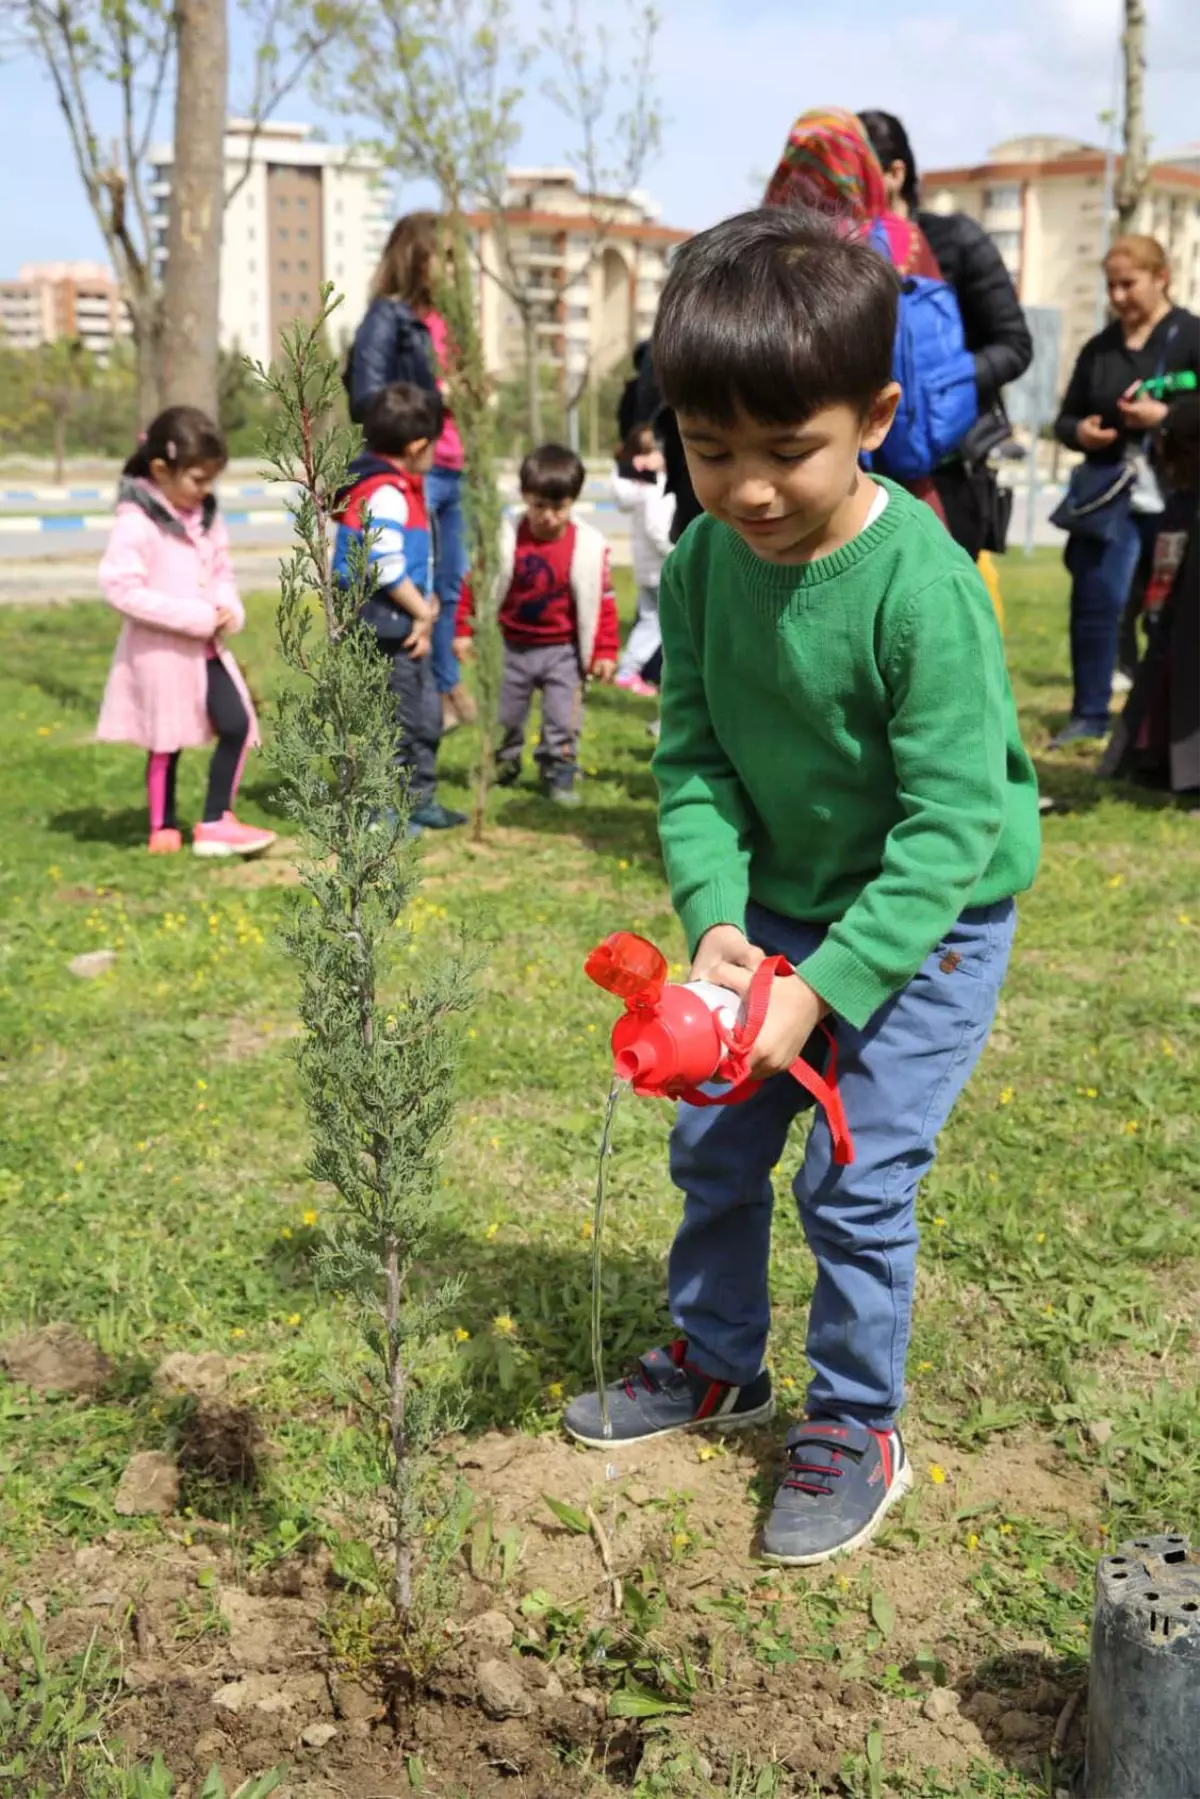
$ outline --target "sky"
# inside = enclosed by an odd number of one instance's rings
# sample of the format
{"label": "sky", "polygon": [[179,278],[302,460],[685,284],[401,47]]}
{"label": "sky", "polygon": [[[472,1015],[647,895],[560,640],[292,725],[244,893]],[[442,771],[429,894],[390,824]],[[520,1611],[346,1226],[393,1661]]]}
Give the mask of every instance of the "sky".
{"label": "sky", "polygon": [[[1121,0],[839,0],[658,0],[664,18],[655,62],[664,139],[641,184],[659,201],[664,222],[694,229],[756,202],[796,114],[815,104],[885,108],[904,119],[920,166],[931,169],[984,161],[991,145],[1015,135],[1052,132],[1103,143],[1100,114],[1112,105]],[[0,276],[13,275],[23,261],[103,256],[48,83],[32,64],[11,57],[0,63],[0,166],[6,170]],[[1197,135],[1195,104],[1200,57],[1192,0],[1149,0],[1147,119],[1157,152],[1177,148]],[[516,162],[568,162],[571,129],[534,85],[523,110],[524,134]],[[332,139],[348,135],[344,121],[330,119],[307,93],[289,99],[280,116],[319,124]],[[621,9],[615,0],[591,0],[614,25],[613,62],[619,66]],[[541,18],[540,0],[512,0],[517,13],[536,31]],[[400,187],[398,211],[420,201],[417,189]]]}

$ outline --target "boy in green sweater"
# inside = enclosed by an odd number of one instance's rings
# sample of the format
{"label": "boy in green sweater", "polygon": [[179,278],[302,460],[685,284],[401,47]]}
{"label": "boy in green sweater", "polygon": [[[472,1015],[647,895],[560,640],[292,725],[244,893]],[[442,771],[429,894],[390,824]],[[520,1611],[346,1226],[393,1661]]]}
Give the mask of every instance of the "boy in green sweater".
{"label": "boy in green sweater", "polygon": [[760,1091],[728,1109],[679,1108],[670,1165],[685,1206],[669,1262],[669,1297],[679,1339],[643,1355],[634,1374],[608,1390],[613,1439],[604,1439],[596,1393],[573,1401],[565,1425],[582,1442],[635,1442],[708,1423],[728,1430],[770,1417],[768,1268],[774,1169],[806,1094],[786,1072],[823,1020],[833,1030],[854,1162],[837,1165],[826,1118],[817,1114],[793,1189],[818,1272],[809,1317],[807,1418],[788,1432],[786,1468],[763,1539],[767,1560],[811,1564],[866,1544],[912,1479],[898,1427],[915,1276],[917,1186],[933,1160],[937,1136],[985,1044],[1006,970],[1016,921],[1013,896],[1031,885],[1040,853],[1036,779],[1020,739],[995,616],[979,574],[931,510],[894,484],[863,473],[859,458],[884,442],[900,393],[891,376],[898,281],[884,258],[814,216],[772,209],[729,220],[681,247],[662,295],[652,353],[664,399],[675,408],[693,482],[704,509],[665,564],[659,599],[665,655],[658,777],[661,840],[673,897],[693,954],[691,977],[745,992],[763,956],[784,955],[795,973],[776,982],[751,1063]]}

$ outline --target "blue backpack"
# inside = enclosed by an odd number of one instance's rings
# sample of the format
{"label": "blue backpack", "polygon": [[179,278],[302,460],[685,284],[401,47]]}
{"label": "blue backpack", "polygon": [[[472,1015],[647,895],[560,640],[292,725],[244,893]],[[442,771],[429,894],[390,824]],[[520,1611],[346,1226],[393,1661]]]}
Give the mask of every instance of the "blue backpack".
{"label": "blue backpack", "polygon": [[[944,280],[914,275],[902,276],[892,373],[902,391],[895,418],[884,444],[872,455],[872,467],[901,482],[928,476],[957,447],[978,416],[978,400],[973,356],[967,349],[956,295]],[[871,228],[869,242],[892,262],[888,231],[879,220]]]}

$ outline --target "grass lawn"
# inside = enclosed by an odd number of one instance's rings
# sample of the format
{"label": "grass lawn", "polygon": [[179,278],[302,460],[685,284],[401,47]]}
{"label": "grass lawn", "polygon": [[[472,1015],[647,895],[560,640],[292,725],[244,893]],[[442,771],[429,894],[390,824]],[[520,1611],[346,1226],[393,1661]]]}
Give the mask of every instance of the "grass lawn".
{"label": "grass lawn", "polygon": [[[920,1204],[923,1243],[907,1426],[919,1484],[868,1557],[804,1580],[753,1561],[754,1515],[773,1485],[783,1422],[749,1441],[676,1443],[606,1466],[555,1434],[561,1399],[589,1378],[589,1214],[612,1009],[580,972],[592,943],[627,924],[683,955],[658,863],[646,704],[607,692],[588,699],[585,806],[563,815],[525,788],[497,797],[490,841],[431,843],[411,953],[475,916],[491,941],[482,1002],[467,1037],[458,1123],[446,1158],[439,1260],[465,1277],[460,1314],[438,1353],[461,1366],[467,1428],[449,1449],[477,1496],[456,1616],[500,1610],[518,1630],[534,1711],[496,1724],[465,1704],[474,1664],[456,1645],[439,1693],[403,1720],[331,1705],[323,1670],[362,1671],[361,1596],[339,1544],[372,1531],[374,1496],[359,1416],[338,1385],[354,1354],[337,1305],[314,1289],[310,1257],[328,1196],[311,1184],[288,1050],[295,987],[276,933],[290,889],[287,851],[245,868],[146,856],[139,753],[89,741],[117,622],[100,606],[0,611],[0,1341],[53,1321],[72,1326],[111,1359],[108,1381],[87,1396],[46,1395],[0,1373],[0,1798],[185,1799],[218,1764],[229,1787],[277,1763],[295,1796],[547,1794],[1025,1796],[1053,1791],[1050,1739],[1083,1673],[1094,1557],[1121,1536],[1193,1526],[1200,1503],[1200,1384],[1194,1320],[1200,1257],[1200,846],[1195,819],[1148,794],[1096,784],[1084,760],[1040,756],[1066,705],[1065,585],[1056,559],[1004,565],[1010,660],[1025,731],[1052,797],[1040,882],[1022,904],[1017,950],[992,1045],[950,1126]],[[677,1206],[665,1168],[668,1108],[629,1100],[618,1116],[604,1291],[610,1365],[664,1336],[663,1265]],[[774,1251],[774,1370],[788,1406],[800,1402],[810,1262],[790,1203],[780,1203]],[[235,1468],[205,1437],[205,1407],[152,1379],[173,1351],[220,1353],[226,1411],[249,1445]],[[130,1455],[167,1449],[184,1474],[179,1510],[164,1520],[118,1517],[113,1498]],[[603,1508],[627,1597],[617,1620],[599,1558],[543,1505],[542,1493]],[[277,683],[271,599],[258,596],[240,654],[264,697]],[[244,787],[244,815],[283,828],[261,760]],[[446,743],[443,798],[462,804],[470,747],[460,733]],[[197,816],[205,759],[189,753],[180,776],[184,816]],[[277,1684],[235,1709],[213,1697],[249,1677]],[[72,957],[115,949],[111,972],[78,980]],[[646,1723],[630,1721],[616,1692],[648,1694]],[[338,1732],[320,1749],[300,1741],[313,1716]]]}

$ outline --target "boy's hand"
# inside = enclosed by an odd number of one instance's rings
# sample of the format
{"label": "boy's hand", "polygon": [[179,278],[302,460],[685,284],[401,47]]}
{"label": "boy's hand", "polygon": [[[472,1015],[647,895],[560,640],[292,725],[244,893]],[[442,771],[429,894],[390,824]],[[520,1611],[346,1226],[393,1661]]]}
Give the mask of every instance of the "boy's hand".
{"label": "boy's hand", "polygon": [[827,1010],[819,995],[796,974],[773,982],[767,1014],[758,1037],[751,1049],[749,1071],[751,1077],[761,1080],[787,1070],[798,1057]]}
{"label": "boy's hand", "polygon": [[231,629],[235,623],[234,615],[230,609],[223,606],[217,606],[216,613],[215,633],[220,633]]}
{"label": "boy's hand", "polygon": [[616,662],[612,659],[602,659],[594,662],[592,669],[592,678],[602,683],[609,684],[614,679],[616,668]]}
{"label": "boy's hand", "polygon": [[470,637],[456,637],[453,641],[453,655],[460,661],[471,661],[474,656],[474,640]]}
{"label": "boy's hand", "polygon": [[429,616],[431,620],[435,620],[440,616],[441,610],[441,603],[438,595],[432,592],[426,595],[426,603],[429,609]]}
{"label": "boy's hand", "polygon": [[1094,414],[1082,419],[1077,428],[1077,440],[1080,448],[1086,451],[1098,451],[1111,445],[1116,441],[1118,434],[1115,428],[1104,427],[1100,415]]}
{"label": "boy's hand", "polygon": [[764,952],[750,943],[743,932],[735,926],[725,924],[713,927],[703,935],[697,947],[689,979],[706,981],[728,988],[744,998],[754,972],[764,959]]}
{"label": "boy's hand", "polygon": [[422,660],[431,653],[432,620],[425,618],[414,620],[411,632],[407,641],[407,649],[410,659],[414,661]]}

